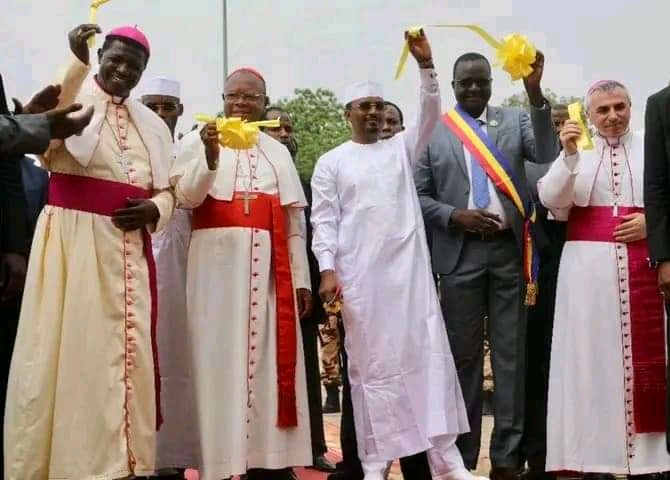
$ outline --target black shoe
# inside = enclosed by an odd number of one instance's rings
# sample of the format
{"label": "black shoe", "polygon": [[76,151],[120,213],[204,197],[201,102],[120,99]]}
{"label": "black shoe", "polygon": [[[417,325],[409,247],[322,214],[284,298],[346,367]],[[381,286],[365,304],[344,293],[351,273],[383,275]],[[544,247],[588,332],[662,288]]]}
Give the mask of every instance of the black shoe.
{"label": "black shoe", "polygon": [[327,396],[324,405],[322,409],[322,413],[326,414],[339,413],[341,412],[339,393],[339,386],[335,385],[327,385],[326,390]]}
{"label": "black shoe", "polygon": [[314,456],[312,465],[310,468],[318,471],[328,473],[332,473],[336,471],[336,466],[326,459],[325,455]]}
{"label": "black shoe", "polygon": [[582,477],[583,480],[615,480],[616,477],[612,474],[598,473],[585,473]]}
{"label": "black shoe", "polygon": [[521,480],[556,480],[555,474],[530,468],[521,474]]}
{"label": "black shoe", "polygon": [[521,480],[523,472],[523,470],[519,468],[503,467],[493,467],[490,472],[489,476],[490,480]]}

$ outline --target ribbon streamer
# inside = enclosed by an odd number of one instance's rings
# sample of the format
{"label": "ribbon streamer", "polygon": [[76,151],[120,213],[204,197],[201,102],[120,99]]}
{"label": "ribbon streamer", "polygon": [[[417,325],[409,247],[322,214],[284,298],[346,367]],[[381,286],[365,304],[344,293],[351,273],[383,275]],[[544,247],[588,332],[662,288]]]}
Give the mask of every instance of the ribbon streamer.
{"label": "ribbon streamer", "polygon": [[[89,24],[97,24],[97,12],[99,7],[111,0],[92,0],[90,7]],[[95,45],[95,35],[92,35],[88,40],[88,44],[89,48],[93,48]]]}
{"label": "ribbon streamer", "polygon": [[401,75],[407,60],[409,53],[409,38],[415,38],[419,36],[422,29],[422,26],[413,26],[407,29],[407,37],[405,40],[400,59],[397,66],[395,76],[396,81]]}
{"label": "ribbon streamer", "polygon": [[280,119],[251,122],[248,122],[238,117],[213,117],[205,115],[196,115],[195,118],[198,122],[210,123],[215,122],[219,135],[219,141],[220,145],[233,149],[244,150],[251,148],[257,143],[260,130],[261,127],[272,128],[276,128],[280,126]]}
{"label": "ribbon streamer", "polygon": [[[515,33],[507,36],[501,41],[499,41],[478,25],[470,24],[434,24],[427,26],[439,28],[461,28],[470,30],[476,33],[488,44],[494,49],[498,60],[494,66],[501,66],[511,77],[513,81],[526,77],[534,71],[531,65],[535,62],[536,56],[536,49],[524,35]],[[405,42],[405,46],[403,49],[396,73],[396,80],[402,72],[407,57],[408,47],[408,42]],[[414,29],[420,29],[423,27],[411,27]]]}
{"label": "ribbon streamer", "polygon": [[575,121],[580,126],[582,133],[577,142],[578,149],[583,150],[589,150],[593,149],[593,141],[587,126],[586,118],[583,105],[579,102],[574,102],[568,106],[569,119]]}

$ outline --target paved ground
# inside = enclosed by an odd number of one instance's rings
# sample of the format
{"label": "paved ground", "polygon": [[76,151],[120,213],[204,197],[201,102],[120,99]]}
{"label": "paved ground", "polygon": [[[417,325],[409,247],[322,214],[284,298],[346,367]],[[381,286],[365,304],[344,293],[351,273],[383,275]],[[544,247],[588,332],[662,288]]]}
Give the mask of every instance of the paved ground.
{"label": "paved ground", "polygon": [[[340,417],[338,413],[333,415],[324,415],[324,425],[326,440],[329,450],[328,457],[335,462],[341,458],[341,453],[339,441],[339,429]],[[482,430],[482,445],[477,474],[488,477],[490,466],[488,454],[489,442],[490,434],[492,426],[492,417],[486,416],[483,421]],[[296,472],[301,480],[325,480],[327,475],[311,470],[301,469]],[[389,480],[398,480],[403,479],[397,460],[393,465],[390,473]],[[189,473],[189,480],[197,480],[197,474],[194,470]]]}

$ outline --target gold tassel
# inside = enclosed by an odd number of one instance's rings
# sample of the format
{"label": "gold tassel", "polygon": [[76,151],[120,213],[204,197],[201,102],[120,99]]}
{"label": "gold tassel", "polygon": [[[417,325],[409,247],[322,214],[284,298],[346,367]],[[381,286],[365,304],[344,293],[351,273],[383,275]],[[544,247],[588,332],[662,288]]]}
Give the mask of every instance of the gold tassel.
{"label": "gold tassel", "polygon": [[537,282],[532,282],[527,284],[527,288],[525,300],[525,306],[532,306],[536,304],[536,300],[538,291],[538,286]]}

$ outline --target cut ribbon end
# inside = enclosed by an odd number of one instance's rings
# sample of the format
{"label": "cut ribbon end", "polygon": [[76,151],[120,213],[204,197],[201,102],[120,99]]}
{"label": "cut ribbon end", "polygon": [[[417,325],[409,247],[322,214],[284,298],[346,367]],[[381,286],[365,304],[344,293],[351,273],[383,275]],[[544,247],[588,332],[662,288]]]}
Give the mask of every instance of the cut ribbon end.
{"label": "cut ribbon end", "polygon": [[584,106],[579,102],[575,102],[567,106],[570,120],[575,121],[580,127],[582,131],[582,134],[577,142],[577,148],[581,150],[589,150],[593,149],[593,142],[590,133],[588,129]]}
{"label": "cut ribbon end", "polygon": [[424,26],[412,26],[407,29],[407,38],[404,43],[400,58],[397,66],[396,71],[394,78],[395,80],[399,79],[404,69],[409,53],[409,38],[415,38],[419,36]]}
{"label": "cut ribbon end", "polygon": [[[110,1],[111,0],[94,0],[90,3],[90,7],[89,22],[91,24],[97,24],[97,11],[100,6]],[[88,44],[89,48],[93,48],[95,45],[95,35],[92,35],[88,40]]]}

